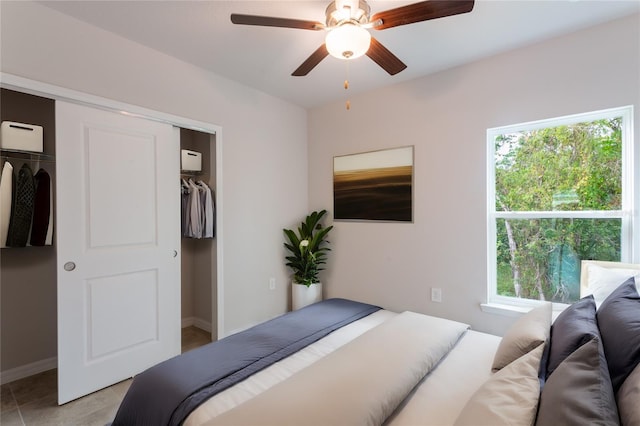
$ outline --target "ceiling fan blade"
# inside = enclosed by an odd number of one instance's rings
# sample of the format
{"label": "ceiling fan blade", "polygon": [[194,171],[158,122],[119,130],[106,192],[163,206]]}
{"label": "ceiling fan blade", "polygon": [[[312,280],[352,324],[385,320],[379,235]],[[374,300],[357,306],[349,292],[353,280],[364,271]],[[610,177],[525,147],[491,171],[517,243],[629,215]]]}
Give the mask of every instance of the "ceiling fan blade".
{"label": "ceiling fan blade", "polygon": [[325,58],[329,54],[324,43],[318,49],[297,68],[292,74],[292,76],[305,76]]}
{"label": "ceiling fan blade", "polygon": [[265,26],[290,28],[310,30],[320,30],[325,28],[325,25],[316,21],[311,21],[285,18],[238,14],[231,14],[231,22],[235,24]]}
{"label": "ceiling fan blade", "polygon": [[376,14],[371,17],[370,22],[381,20],[380,24],[372,27],[379,30],[439,18],[470,12],[474,6],[474,0],[428,0],[381,12]]}
{"label": "ceiling fan blade", "polygon": [[394,75],[404,70],[407,66],[398,58],[372,36],[370,47],[366,54],[370,58],[391,75]]}

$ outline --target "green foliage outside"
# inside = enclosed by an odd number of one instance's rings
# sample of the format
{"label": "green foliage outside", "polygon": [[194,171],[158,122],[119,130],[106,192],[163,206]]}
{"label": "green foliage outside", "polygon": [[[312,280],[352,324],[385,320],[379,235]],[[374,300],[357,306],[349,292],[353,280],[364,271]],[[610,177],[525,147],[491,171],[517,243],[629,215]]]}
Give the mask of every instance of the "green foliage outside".
{"label": "green foliage outside", "polygon": [[[502,135],[496,137],[495,150],[496,211],[574,211],[621,210],[621,194],[622,158],[621,118],[616,118]],[[585,259],[620,260],[621,219],[538,218],[534,219],[498,219],[496,224],[497,234],[497,288],[500,295],[569,303],[579,298],[579,261]]]}

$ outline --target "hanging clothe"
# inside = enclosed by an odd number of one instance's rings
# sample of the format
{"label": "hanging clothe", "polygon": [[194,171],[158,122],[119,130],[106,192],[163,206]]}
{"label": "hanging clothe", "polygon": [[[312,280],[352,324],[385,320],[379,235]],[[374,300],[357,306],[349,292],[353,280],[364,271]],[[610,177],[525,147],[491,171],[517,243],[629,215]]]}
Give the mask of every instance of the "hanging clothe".
{"label": "hanging clothe", "polygon": [[8,161],[6,161],[3,166],[2,173],[0,180],[0,247],[4,248],[6,245],[13,201],[13,190],[14,184],[13,165]]}
{"label": "hanging clothe", "polygon": [[188,184],[185,179],[181,179],[181,186],[180,184],[181,192],[181,235],[186,237],[187,236],[186,232],[188,228],[188,218],[190,214],[188,210],[190,207],[189,199],[190,193],[190,189]]}
{"label": "hanging clothe", "polygon": [[30,167],[25,163],[19,171],[16,183],[9,228],[6,245],[9,247],[25,247],[29,237],[33,213],[35,190],[34,178]]}
{"label": "hanging clothe", "polygon": [[53,195],[53,180],[49,178],[49,193],[50,197],[49,210],[49,221],[46,235],[45,240],[45,246],[49,246],[53,244],[53,236],[54,214],[54,203],[50,200]]}
{"label": "hanging clothe", "polygon": [[191,179],[181,179],[181,208],[182,218],[181,222],[182,236],[190,238],[213,238],[215,233],[214,214],[214,203],[212,191],[208,185],[202,181],[196,183]]}
{"label": "hanging clothe", "polygon": [[203,238],[213,238],[215,225],[214,218],[213,191],[205,182],[199,180],[198,184],[200,187],[203,194],[202,200],[203,208],[204,221],[203,232]]}
{"label": "hanging clothe", "polygon": [[194,238],[202,238],[202,208],[200,192],[198,187],[190,178],[188,182],[191,190],[190,195],[190,200],[191,204],[190,211],[190,236]]}
{"label": "hanging clothe", "polygon": [[33,221],[31,230],[30,243],[33,246],[41,246],[45,245],[50,222],[50,205],[51,201],[50,194],[50,188],[51,184],[49,175],[44,169],[40,169],[34,177],[36,185],[34,203]]}

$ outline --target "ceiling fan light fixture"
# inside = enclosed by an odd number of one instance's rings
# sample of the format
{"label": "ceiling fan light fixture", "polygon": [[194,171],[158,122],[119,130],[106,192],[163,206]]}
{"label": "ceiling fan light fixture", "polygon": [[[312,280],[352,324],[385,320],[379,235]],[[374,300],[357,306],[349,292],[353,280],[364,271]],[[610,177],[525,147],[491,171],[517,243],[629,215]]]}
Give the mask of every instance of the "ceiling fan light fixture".
{"label": "ceiling fan light fixture", "polygon": [[326,18],[326,25],[329,27],[333,27],[348,21],[364,24],[368,22],[370,14],[370,8],[366,1],[367,0],[336,0],[330,3],[325,12]]}
{"label": "ceiling fan light fixture", "polygon": [[366,29],[351,23],[346,23],[331,30],[327,35],[325,40],[326,48],[330,55],[336,58],[349,60],[357,58],[365,54],[369,48],[371,40],[371,35]]}

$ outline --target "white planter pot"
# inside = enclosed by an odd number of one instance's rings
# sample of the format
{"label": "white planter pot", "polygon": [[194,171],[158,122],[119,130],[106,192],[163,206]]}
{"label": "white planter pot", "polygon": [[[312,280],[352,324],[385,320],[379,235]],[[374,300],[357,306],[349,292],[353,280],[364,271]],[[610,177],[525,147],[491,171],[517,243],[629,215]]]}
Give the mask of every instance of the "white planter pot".
{"label": "white planter pot", "polygon": [[308,305],[318,302],[322,300],[322,283],[316,283],[312,284],[308,287],[302,284],[292,283],[292,309],[296,310]]}

